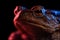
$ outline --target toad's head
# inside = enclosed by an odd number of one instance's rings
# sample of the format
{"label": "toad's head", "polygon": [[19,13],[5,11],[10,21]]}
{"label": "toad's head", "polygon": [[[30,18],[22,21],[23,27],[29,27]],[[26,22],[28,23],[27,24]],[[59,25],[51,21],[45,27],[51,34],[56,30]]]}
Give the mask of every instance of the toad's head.
{"label": "toad's head", "polygon": [[[54,23],[58,23],[57,22],[53,20],[57,20],[55,19],[51,20],[52,19],[51,12],[48,10],[44,10],[44,7],[42,6],[35,6],[30,9],[26,9],[26,8],[20,6],[16,6],[16,9],[15,7],[14,12],[15,16],[13,21],[15,26],[16,26],[17,29],[22,30],[26,30],[32,32],[34,31],[35,33],[38,29],[41,30],[41,29],[50,33],[54,32],[56,30],[54,26],[55,24],[55,26],[58,25]],[[54,25],[51,25],[51,21],[53,24]],[[48,16],[50,19],[50,20],[48,20]],[[43,9],[43,10],[42,11],[42,9]],[[46,11],[48,12],[45,12]],[[44,15],[45,14],[47,15]]]}

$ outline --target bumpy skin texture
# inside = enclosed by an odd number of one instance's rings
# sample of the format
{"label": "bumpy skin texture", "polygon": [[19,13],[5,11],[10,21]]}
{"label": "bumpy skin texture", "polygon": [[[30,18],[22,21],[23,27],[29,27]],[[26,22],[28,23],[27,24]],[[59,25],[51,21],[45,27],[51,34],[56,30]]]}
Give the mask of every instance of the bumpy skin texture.
{"label": "bumpy skin texture", "polygon": [[[57,22],[53,22],[54,20],[47,21],[49,20],[41,13],[43,12],[37,12],[36,10],[40,11],[43,7],[41,6],[35,6],[30,9],[24,9],[23,11],[21,6],[16,6],[16,9],[15,7],[14,12],[15,16],[13,21],[15,26],[17,29],[17,31],[12,33],[11,34],[8,39],[9,40],[58,40],[56,39],[60,40],[58,39],[60,38],[54,39],[54,36],[58,33],[54,33],[56,32],[55,27],[52,27],[57,24],[54,24]],[[52,15],[51,14],[50,11],[47,10],[47,15]],[[53,26],[50,26],[49,22],[50,24],[51,22],[52,21],[54,25]],[[57,35],[55,38],[58,37]],[[57,19],[56,17],[55,21]],[[60,33],[59,31],[58,34]],[[51,36],[52,34],[52,38]],[[48,16],[48,17],[49,17],[50,16]],[[58,25],[59,25],[59,24],[58,23]]]}

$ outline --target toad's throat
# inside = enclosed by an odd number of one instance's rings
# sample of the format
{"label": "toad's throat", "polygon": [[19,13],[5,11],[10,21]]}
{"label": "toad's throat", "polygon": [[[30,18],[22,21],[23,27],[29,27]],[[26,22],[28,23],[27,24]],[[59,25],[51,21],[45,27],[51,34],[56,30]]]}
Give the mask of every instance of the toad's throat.
{"label": "toad's throat", "polygon": [[[35,26],[39,28],[41,28],[45,30],[50,30],[48,32],[52,33],[53,32],[57,30],[59,29],[55,29],[57,28],[53,26],[52,28],[50,25],[46,24],[42,23],[44,24],[40,24],[29,22],[24,22],[30,25]],[[56,26],[57,26],[57,25],[56,24]],[[53,29],[53,27],[54,27],[54,28]]]}

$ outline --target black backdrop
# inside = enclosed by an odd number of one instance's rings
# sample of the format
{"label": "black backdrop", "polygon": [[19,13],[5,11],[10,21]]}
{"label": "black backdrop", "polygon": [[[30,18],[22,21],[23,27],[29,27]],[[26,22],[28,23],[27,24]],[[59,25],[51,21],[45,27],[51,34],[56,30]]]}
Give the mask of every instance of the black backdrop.
{"label": "black backdrop", "polygon": [[0,34],[1,32],[0,36],[1,34],[0,40],[7,40],[9,35],[10,35],[10,33],[16,30],[13,24],[13,20],[14,16],[13,11],[16,5],[19,5],[24,6],[28,8],[30,8],[35,5],[41,5],[45,7],[47,9],[51,9],[60,10],[60,2],[57,0],[48,0],[50,1],[46,0],[16,0],[18,1],[12,0],[2,0],[4,1],[0,1],[1,2],[0,5],[1,3],[0,8],[1,11],[0,16],[0,32],[1,30]]}

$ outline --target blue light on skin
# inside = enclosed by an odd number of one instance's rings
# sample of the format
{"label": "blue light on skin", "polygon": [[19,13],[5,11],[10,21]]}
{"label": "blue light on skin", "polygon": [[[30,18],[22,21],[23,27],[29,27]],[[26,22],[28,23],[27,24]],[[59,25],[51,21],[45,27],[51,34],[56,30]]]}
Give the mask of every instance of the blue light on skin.
{"label": "blue light on skin", "polygon": [[[56,15],[60,15],[60,11],[53,10],[49,10]],[[43,8],[42,10],[41,8],[43,15],[46,15],[45,11],[46,13],[46,9]]]}
{"label": "blue light on skin", "polygon": [[60,11],[51,10],[51,12],[55,13],[55,15],[60,15]]}
{"label": "blue light on skin", "polygon": [[46,14],[46,12],[47,10],[43,8],[44,9],[40,9],[42,10],[42,14],[49,20],[52,18],[49,18]]}
{"label": "blue light on skin", "polygon": [[56,19],[56,17],[52,15],[52,19]]}
{"label": "blue light on skin", "polygon": [[[43,8],[42,11],[43,15],[46,16],[47,19],[50,20],[52,19],[56,21],[57,23],[56,17],[53,15],[51,13],[52,18],[51,18],[48,16],[47,15],[45,12],[48,11]],[[55,12],[55,16],[56,15],[57,11],[53,11],[55,10],[51,11],[53,10],[50,11]]]}
{"label": "blue light on skin", "polygon": [[46,13],[46,10],[44,8],[42,10],[41,8],[43,15],[46,15],[45,11]]}
{"label": "blue light on skin", "polygon": [[41,9],[44,16],[49,20],[50,20],[52,19],[48,17],[46,13],[47,9],[46,11],[43,7],[43,9]]}
{"label": "blue light on skin", "polygon": [[57,19],[60,21],[60,18]]}
{"label": "blue light on skin", "polygon": [[[60,15],[60,11],[52,10],[50,11],[53,12],[56,16]],[[60,17],[58,19],[60,22]],[[54,19],[56,18],[54,17],[53,17]],[[59,23],[59,22],[58,21],[58,23]]]}
{"label": "blue light on skin", "polygon": [[58,23],[56,16],[53,16],[52,14],[52,19],[55,20],[56,23]]}
{"label": "blue light on skin", "polygon": [[25,10],[26,8],[22,6],[22,10]]}

